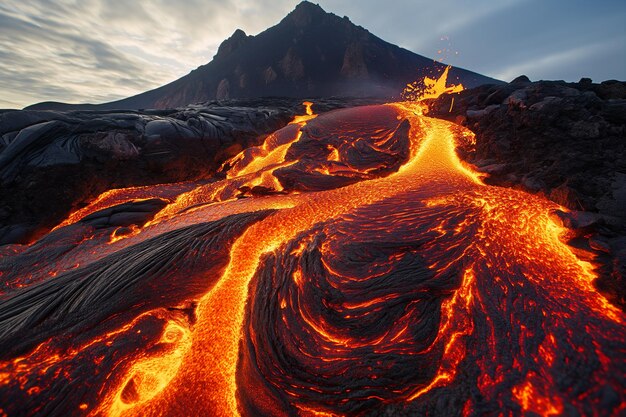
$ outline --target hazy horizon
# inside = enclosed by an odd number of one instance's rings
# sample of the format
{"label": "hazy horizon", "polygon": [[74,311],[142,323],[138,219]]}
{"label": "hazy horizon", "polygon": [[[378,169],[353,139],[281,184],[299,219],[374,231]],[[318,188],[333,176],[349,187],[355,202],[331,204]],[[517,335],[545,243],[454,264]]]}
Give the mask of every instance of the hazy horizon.
{"label": "hazy horizon", "polygon": [[[211,60],[221,42],[239,28],[253,36],[276,24],[300,2],[291,0],[265,1],[244,1],[188,0],[177,2],[154,0],[128,2],[121,0],[103,0],[65,1],[35,0],[27,4],[16,0],[6,0],[0,7],[0,108],[19,108],[42,101],[85,102],[99,103],[124,98],[158,87],[181,77]],[[626,79],[626,3],[615,0],[593,2],[560,0],[503,0],[495,4],[489,0],[436,2],[396,1],[393,8],[374,0],[352,1],[315,0],[325,11],[349,18],[378,37],[422,55],[506,81],[524,73],[532,79],[560,79],[577,82],[581,77],[589,77],[597,82],[608,79]]]}

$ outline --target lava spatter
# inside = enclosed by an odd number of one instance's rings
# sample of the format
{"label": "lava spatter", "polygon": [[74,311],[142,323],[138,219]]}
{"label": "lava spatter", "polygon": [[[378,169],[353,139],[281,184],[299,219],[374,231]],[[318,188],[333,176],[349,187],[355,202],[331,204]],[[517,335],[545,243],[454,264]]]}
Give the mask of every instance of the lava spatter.
{"label": "lava spatter", "polygon": [[[552,213],[563,208],[538,196],[483,184],[478,174],[459,160],[454,149],[462,141],[475,141],[473,134],[460,126],[425,116],[422,103],[402,103],[340,110],[317,116],[309,114],[269,136],[263,145],[244,151],[227,164],[227,178],[168,196],[170,203],[135,235],[109,245],[113,258],[97,258],[91,252],[98,238],[71,246],[76,258],[86,263],[79,271],[63,270],[53,279],[11,294],[0,303],[0,344],[8,346],[11,336],[23,330],[32,343],[3,357],[0,376],[0,398],[18,397],[36,403],[48,402],[52,414],[148,416],[226,416],[497,415],[550,414],[617,415],[624,409],[623,378],[626,369],[624,313],[607,302],[593,287],[593,266],[577,259],[562,239],[566,232]],[[67,345],[83,340],[86,355],[67,355]],[[27,406],[2,406],[11,415],[36,414]],[[97,389],[72,397],[63,388],[96,385]],[[86,314],[102,304],[115,306],[98,316]],[[69,333],[63,347],[51,339],[62,330]],[[132,193],[134,199],[164,194]],[[428,84],[446,90],[445,80]],[[82,283],[78,290],[68,290],[74,281]],[[74,225],[53,232],[70,233]],[[129,343],[122,349],[113,339]],[[90,329],[81,340],[80,329]],[[59,311],[76,313],[65,318]]]}

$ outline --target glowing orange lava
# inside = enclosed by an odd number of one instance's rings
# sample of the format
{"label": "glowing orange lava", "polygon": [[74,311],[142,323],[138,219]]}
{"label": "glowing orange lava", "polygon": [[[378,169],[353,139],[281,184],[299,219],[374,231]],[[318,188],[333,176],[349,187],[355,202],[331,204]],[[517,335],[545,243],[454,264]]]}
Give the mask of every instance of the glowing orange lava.
{"label": "glowing orange lava", "polygon": [[[146,227],[133,230],[126,245],[194,224],[242,213],[269,211],[267,216],[251,224],[230,246],[228,262],[219,276],[205,276],[206,281],[216,283],[196,300],[192,324],[165,316],[163,329],[153,349],[125,364],[123,375],[108,379],[97,407],[80,402],[76,407],[88,415],[129,416],[233,416],[255,414],[278,416],[316,416],[367,415],[368,407],[390,406],[397,410],[434,401],[444,390],[464,396],[458,408],[466,415],[485,415],[497,405],[512,412],[530,411],[540,415],[560,415],[567,403],[582,407],[586,400],[556,383],[552,371],[571,359],[564,354],[564,346],[577,345],[577,357],[598,357],[588,378],[600,387],[611,374],[611,351],[624,335],[625,314],[599,295],[591,283],[596,277],[591,264],[579,260],[562,240],[567,231],[555,218],[554,211],[564,209],[546,199],[516,190],[486,186],[477,172],[457,158],[456,147],[477,140],[470,131],[453,123],[424,116],[424,103],[406,102],[336,111],[335,117],[349,119],[351,127],[379,118],[395,125],[375,130],[366,146],[357,142],[360,132],[346,132],[340,144],[317,143],[314,139],[325,117],[313,114],[311,102],[305,102],[306,114],[270,136],[260,146],[247,149],[229,161],[226,179],[181,192]],[[311,161],[295,157],[298,146],[308,146],[319,155],[315,174],[324,180],[337,174],[347,185],[316,191],[296,189],[288,170]],[[71,224],[92,211],[115,204],[116,199],[149,198],[150,190],[118,190],[103,194],[87,209],[74,213],[63,224]],[[448,67],[438,80],[426,78],[421,100],[461,90],[463,86],[446,86]],[[382,155],[401,162],[396,170],[355,182],[353,178],[379,172],[377,166],[360,166],[356,155],[366,161]],[[400,377],[393,361],[420,362],[429,365],[418,378],[411,374],[387,392],[384,387]],[[392,290],[395,268],[420,270],[415,282],[400,291]],[[290,342],[265,351],[256,325],[261,325]],[[0,366],[0,384],[8,384],[9,373],[27,379],[28,369],[17,369],[24,360]],[[359,271],[343,270],[342,248],[362,244],[349,257]],[[361,334],[339,324],[370,321],[374,332]],[[343,372],[359,375],[345,387],[334,385],[334,377]],[[384,315],[386,308],[398,315],[383,328],[371,316]],[[582,315],[589,338],[577,339],[575,325]],[[297,359],[306,364],[300,380],[289,374]],[[274,321],[255,320],[254,307],[267,314]],[[284,274],[284,280],[276,288],[264,281]],[[256,298],[260,283],[267,285],[269,295]],[[407,157],[396,139],[406,133]],[[435,329],[431,339],[418,337],[425,328]],[[376,248],[377,239],[386,242],[388,247]],[[186,280],[180,273],[171,279]],[[121,243],[112,235],[111,245]]]}
{"label": "glowing orange lava", "polygon": [[450,93],[456,93],[462,91],[464,88],[462,84],[448,86],[447,81],[448,73],[451,67],[447,66],[444,70],[441,76],[435,79],[426,76],[423,81],[424,86],[421,88],[417,82],[407,84],[402,94],[402,98],[406,100],[419,100],[434,99],[443,94]]}
{"label": "glowing orange lava", "polygon": [[[547,249],[551,256],[550,262],[564,267],[569,272],[558,276],[574,277],[573,286],[588,293],[586,300],[599,313],[618,319],[622,313],[601,301],[591,286],[592,275],[589,266],[577,260],[558,237],[565,230],[556,225],[548,214],[552,204],[535,198],[529,203],[518,205],[519,211],[512,217],[521,219],[525,229],[519,229],[504,216],[518,200],[530,198],[508,190],[496,189],[482,185],[477,174],[465,167],[455,154],[456,138],[459,134],[471,137],[468,132],[441,120],[421,118],[412,102],[393,106],[402,117],[411,121],[412,158],[399,172],[388,177],[356,184],[336,190],[300,195],[294,207],[282,210],[248,229],[231,249],[230,261],[219,283],[202,299],[198,309],[198,324],[191,336],[192,341],[179,372],[154,400],[133,410],[137,415],[171,414],[172,404],[190,403],[190,395],[194,406],[205,408],[215,415],[238,415],[236,374],[238,352],[249,284],[264,254],[277,250],[286,242],[318,223],[431,182],[447,184],[464,191],[466,201],[456,202],[456,193],[427,201],[430,207],[445,203],[477,205],[489,219],[482,230],[484,240],[502,238],[502,232],[488,231],[489,223],[497,223],[511,234],[531,235],[533,247],[520,255],[534,264],[542,264],[546,259],[533,259],[539,248]],[[454,379],[457,365],[464,358],[465,348],[462,337],[472,332],[471,306],[473,302],[472,290],[476,273],[471,269],[466,270],[460,290],[442,306],[444,319],[438,337],[447,340],[439,372],[428,386],[417,387],[406,397],[406,401],[412,401],[439,385],[449,383]],[[240,169],[235,168],[228,176],[234,178],[259,172],[282,164],[288,147],[299,139],[299,135],[290,142],[276,146],[262,146],[256,158]],[[458,91],[461,87],[445,87],[446,70],[440,80],[426,80],[425,98],[432,98],[443,92]],[[331,335],[311,322],[311,327],[331,344],[347,346],[351,341]],[[523,387],[520,400],[525,409],[532,409],[528,398],[533,392]],[[309,410],[309,412],[324,414],[327,410]],[[534,410],[542,412],[549,409],[536,406]],[[281,412],[277,407],[272,412],[279,416]],[[478,197],[481,189],[487,197]],[[534,404],[542,404],[541,400],[534,400]],[[418,125],[427,137],[417,130]]]}

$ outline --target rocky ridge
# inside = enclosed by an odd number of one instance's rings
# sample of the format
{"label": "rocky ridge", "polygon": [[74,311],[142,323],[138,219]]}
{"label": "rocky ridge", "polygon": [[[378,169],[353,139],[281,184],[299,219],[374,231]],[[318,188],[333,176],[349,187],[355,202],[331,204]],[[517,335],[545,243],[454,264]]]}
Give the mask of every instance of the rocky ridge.
{"label": "rocky ridge", "polygon": [[467,90],[453,96],[442,96],[432,104],[431,115],[451,120],[470,128],[477,136],[475,146],[459,149],[461,156],[484,173],[486,182],[493,185],[517,188],[540,194],[569,209],[570,213],[560,213],[561,220],[572,232],[570,243],[581,257],[600,264],[601,278],[596,284],[617,303],[626,307],[626,83],[613,80],[597,83],[583,77],[577,84],[558,81],[531,82],[526,76],[520,76],[507,85],[487,85]]}

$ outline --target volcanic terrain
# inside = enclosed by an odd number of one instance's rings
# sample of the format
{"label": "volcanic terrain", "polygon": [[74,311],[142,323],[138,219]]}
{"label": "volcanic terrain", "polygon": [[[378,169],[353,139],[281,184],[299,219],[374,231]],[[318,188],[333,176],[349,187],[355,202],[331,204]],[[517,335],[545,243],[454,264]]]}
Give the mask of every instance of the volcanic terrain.
{"label": "volcanic terrain", "polygon": [[[379,68],[363,58],[390,48],[367,32],[304,1],[277,26],[252,38],[237,32],[220,49],[213,62],[175,83],[122,102],[177,109],[121,110],[104,105],[97,110],[46,110],[2,111],[0,119],[0,416],[440,416],[618,416],[626,413],[626,165],[626,82],[533,82],[522,76],[510,83],[494,82],[465,89],[457,80],[469,73],[432,64],[436,77],[422,77],[407,86],[402,98],[310,98],[334,91],[350,94],[355,78],[380,91],[391,91],[402,77],[378,85]],[[302,65],[303,78],[275,77],[274,91],[293,91],[292,97],[257,98],[268,90],[248,78],[250,85],[227,77],[228,99],[189,104],[217,97],[224,71],[232,77],[253,73],[239,54],[288,35],[314,50],[306,33],[344,24],[348,39],[341,38],[333,57],[348,63],[350,83],[335,74],[319,75],[339,82],[333,87],[321,78],[312,83],[318,90],[301,90],[310,64]],[[286,67],[300,74],[296,47]],[[363,43],[347,43],[356,35]]]}

